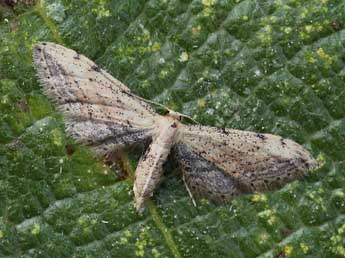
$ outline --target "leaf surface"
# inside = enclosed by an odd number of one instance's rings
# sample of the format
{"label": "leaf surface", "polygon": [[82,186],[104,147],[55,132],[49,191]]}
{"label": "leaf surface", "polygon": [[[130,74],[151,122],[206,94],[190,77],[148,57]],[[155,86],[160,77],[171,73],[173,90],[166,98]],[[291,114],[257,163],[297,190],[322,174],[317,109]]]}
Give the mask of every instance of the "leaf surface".
{"label": "leaf surface", "polygon": [[[28,0],[13,6],[0,4],[0,257],[274,257],[280,255],[287,257],[345,257],[345,251],[345,87],[344,51],[345,29],[345,4],[341,1],[313,0],[309,1],[289,0],[274,1],[244,0],[150,0],[100,0],[96,1],[76,0],[46,0],[30,5]],[[122,176],[118,168],[110,168],[66,135],[62,118],[42,92],[33,68],[31,55],[32,47],[37,41],[52,41],[74,49],[94,60],[137,94],[189,115],[203,124],[278,134],[303,144],[318,158],[320,166],[303,180],[289,184],[280,190],[271,193],[250,195],[237,198],[230,204],[217,206],[202,200],[194,207],[189,198],[178,171],[171,164],[167,164],[165,180],[155,194],[143,216],[137,215],[134,208],[131,176]],[[133,172],[139,155],[131,152],[123,164],[127,171]]]}

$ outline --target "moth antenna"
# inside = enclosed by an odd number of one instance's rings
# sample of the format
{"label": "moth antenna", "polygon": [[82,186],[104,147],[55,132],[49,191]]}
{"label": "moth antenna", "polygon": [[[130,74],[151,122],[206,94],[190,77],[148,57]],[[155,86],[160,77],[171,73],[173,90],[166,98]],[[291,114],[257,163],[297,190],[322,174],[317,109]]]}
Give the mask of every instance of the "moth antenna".
{"label": "moth antenna", "polygon": [[[129,93],[132,96],[147,103],[153,104],[161,107],[166,110],[166,111],[171,112],[171,111],[176,113],[178,112],[173,111],[167,107],[160,103],[145,99],[139,96]],[[180,116],[188,119],[192,121],[197,124],[201,124],[200,123],[196,121],[196,120],[189,116],[181,113],[179,113]]]}
{"label": "moth antenna", "polygon": [[146,99],[136,95],[129,92],[126,92],[126,94],[132,96],[130,97],[134,97],[147,103],[153,104],[159,106],[168,111],[170,110],[170,109],[163,105],[157,102],[156,102],[149,100]]}

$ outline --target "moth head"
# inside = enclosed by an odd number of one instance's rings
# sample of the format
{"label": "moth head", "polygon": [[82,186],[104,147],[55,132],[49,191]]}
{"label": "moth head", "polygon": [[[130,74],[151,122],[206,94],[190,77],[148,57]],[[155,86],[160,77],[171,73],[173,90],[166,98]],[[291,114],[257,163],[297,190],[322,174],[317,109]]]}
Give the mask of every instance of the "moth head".
{"label": "moth head", "polygon": [[200,124],[198,122],[191,117],[187,115],[181,113],[168,109],[167,108],[167,112],[164,114],[167,116],[169,116],[179,121],[182,121],[183,118],[187,118],[190,122],[191,121],[196,124]]}
{"label": "moth head", "polygon": [[171,117],[179,121],[181,121],[184,116],[184,115],[180,113],[169,109],[166,115]]}

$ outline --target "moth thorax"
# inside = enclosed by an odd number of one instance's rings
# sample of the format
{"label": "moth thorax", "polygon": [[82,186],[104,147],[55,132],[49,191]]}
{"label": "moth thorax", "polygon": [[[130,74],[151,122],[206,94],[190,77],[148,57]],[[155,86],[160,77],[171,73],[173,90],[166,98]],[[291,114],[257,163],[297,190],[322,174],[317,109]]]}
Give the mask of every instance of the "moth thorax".
{"label": "moth thorax", "polygon": [[180,121],[182,120],[182,114],[174,111],[173,110],[169,110],[169,113],[168,111],[167,116],[169,116]]}

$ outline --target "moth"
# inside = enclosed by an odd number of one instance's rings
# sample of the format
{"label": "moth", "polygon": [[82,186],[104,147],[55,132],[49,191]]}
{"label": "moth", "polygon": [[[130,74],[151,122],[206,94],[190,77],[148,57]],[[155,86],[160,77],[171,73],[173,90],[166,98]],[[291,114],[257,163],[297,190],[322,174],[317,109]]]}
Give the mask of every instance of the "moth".
{"label": "moth", "polygon": [[181,122],[183,115],[170,109],[165,116],[155,113],[146,100],[133,94],[130,89],[86,57],[60,45],[53,43],[43,42],[35,45],[33,49],[33,59],[44,93],[56,103],[57,107],[64,115],[66,122],[66,130],[75,140],[88,146],[98,155],[105,155],[123,150],[129,146],[140,143],[149,143],[147,150],[140,160],[135,172],[134,190],[136,211],[142,212],[145,200],[151,196],[155,188],[161,180],[163,166],[170,153],[175,157],[182,171],[182,176],[188,191],[191,195],[205,198],[218,203],[224,203],[241,194],[277,189],[287,183],[302,177],[306,172],[317,164],[308,151],[294,141],[274,135],[238,130],[197,125],[186,125]]}

